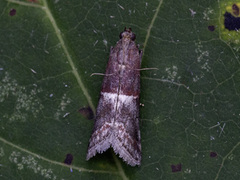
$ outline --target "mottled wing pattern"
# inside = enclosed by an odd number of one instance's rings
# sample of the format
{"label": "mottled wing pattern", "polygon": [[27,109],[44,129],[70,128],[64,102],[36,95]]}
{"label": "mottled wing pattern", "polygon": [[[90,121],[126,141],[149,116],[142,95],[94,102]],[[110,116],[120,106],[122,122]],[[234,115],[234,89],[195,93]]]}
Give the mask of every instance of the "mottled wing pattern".
{"label": "mottled wing pattern", "polygon": [[112,100],[111,97],[105,95],[105,93],[101,93],[96,115],[97,114],[94,126],[93,133],[90,139],[89,144],[87,156],[87,160],[94,156],[95,156],[96,152],[101,153],[103,152],[109,148],[112,142],[112,135],[113,123],[115,111],[115,106],[117,102],[117,96],[112,96]]}
{"label": "mottled wing pattern", "polygon": [[141,159],[141,145],[140,140],[139,119],[139,99],[140,98],[132,96],[120,95],[118,97],[118,103],[116,115],[116,120],[114,124],[114,128],[113,132],[114,136],[115,137],[113,143],[112,141],[112,146],[116,154],[120,154],[118,155],[125,160],[127,163],[131,165],[131,166],[140,165]]}

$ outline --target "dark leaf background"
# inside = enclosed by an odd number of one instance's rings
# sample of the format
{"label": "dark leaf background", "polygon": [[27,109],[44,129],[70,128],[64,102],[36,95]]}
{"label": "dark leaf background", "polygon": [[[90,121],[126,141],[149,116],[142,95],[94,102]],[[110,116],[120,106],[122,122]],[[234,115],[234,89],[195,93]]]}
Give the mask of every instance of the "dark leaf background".
{"label": "dark leaf background", "polygon": [[[222,38],[224,6],[231,5],[231,1],[218,1],[200,0],[196,1],[180,0],[140,1],[46,0],[1,0],[0,5],[0,148],[0,179],[238,179],[240,175],[239,165],[240,151],[240,122],[240,105],[239,100],[240,88],[239,53],[234,47],[235,45]],[[131,27],[137,37],[136,41],[144,52],[142,63],[142,68],[158,68],[158,70],[141,71],[141,100],[142,106],[140,115],[141,119],[140,124],[142,143],[142,163],[140,167],[131,167],[126,164],[110,150],[87,161],[85,160],[88,143],[92,130],[94,121],[92,117],[97,105],[103,76],[89,76],[93,73],[104,73],[111,47],[118,41],[120,33],[126,27]],[[209,29],[207,26],[214,26],[215,30]]]}

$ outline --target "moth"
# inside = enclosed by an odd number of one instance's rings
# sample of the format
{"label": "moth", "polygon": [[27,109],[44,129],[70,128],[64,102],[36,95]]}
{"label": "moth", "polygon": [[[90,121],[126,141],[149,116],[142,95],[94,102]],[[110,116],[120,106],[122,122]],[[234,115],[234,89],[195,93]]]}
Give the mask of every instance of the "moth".
{"label": "moth", "polygon": [[92,135],[89,141],[88,151],[86,159],[88,160],[92,157],[96,155],[96,153],[102,153],[112,146],[114,152],[128,164],[132,166],[140,165],[141,161],[141,148],[139,122],[139,106],[140,84],[140,73],[142,54],[142,50],[139,50],[139,46],[135,44],[136,35],[132,32],[131,28],[125,30],[119,34],[120,40],[117,42],[115,47],[111,47],[109,59],[102,86],[99,103],[96,112],[96,117]]}

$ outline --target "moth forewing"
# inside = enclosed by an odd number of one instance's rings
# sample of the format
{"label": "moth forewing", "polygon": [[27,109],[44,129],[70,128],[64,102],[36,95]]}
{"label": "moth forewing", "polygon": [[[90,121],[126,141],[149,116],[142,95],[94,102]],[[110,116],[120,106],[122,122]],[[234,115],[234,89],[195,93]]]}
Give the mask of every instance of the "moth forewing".
{"label": "moth forewing", "polygon": [[140,83],[140,72],[142,53],[134,41],[136,37],[134,33],[130,29],[126,29],[120,34],[120,38],[115,47],[111,48],[110,55],[105,75],[102,86],[99,103],[96,112],[96,117],[93,132],[89,142],[89,145],[87,155],[87,160],[96,155],[96,153],[101,153],[112,147],[115,153],[120,155],[119,156],[131,166],[140,165],[141,161],[141,149],[139,123],[139,105]]}

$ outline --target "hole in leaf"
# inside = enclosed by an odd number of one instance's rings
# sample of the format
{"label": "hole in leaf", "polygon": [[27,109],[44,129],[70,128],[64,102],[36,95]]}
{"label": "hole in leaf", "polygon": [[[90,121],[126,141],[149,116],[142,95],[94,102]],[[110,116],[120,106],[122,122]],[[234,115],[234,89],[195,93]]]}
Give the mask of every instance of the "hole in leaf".
{"label": "hole in leaf", "polygon": [[235,4],[232,5],[233,14],[237,16],[239,15],[239,7]]}
{"label": "hole in leaf", "polygon": [[215,152],[210,152],[210,157],[213,158],[217,157],[217,153]]}
{"label": "hole in leaf", "polygon": [[208,25],[208,30],[210,31],[214,31],[215,30],[215,26],[214,25],[210,25],[209,27]]}
{"label": "hole in leaf", "polygon": [[179,164],[175,165],[171,165],[172,172],[178,172],[182,170],[182,166],[180,162]]}
{"label": "hole in leaf", "polygon": [[71,164],[73,160],[73,155],[71,154],[67,154],[65,159],[64,162],[65,164],[70,165],[71,165]]}
{"label": "hole in leaf", "polygon": [[234,17],[231,13],[227,12],[224,14],[225,19],[224,22],[224,24],[225,28],[229,30],[230,31],[234,30],[237,31],[238,31],[239,28],[240,30],[240,18],[238,17]]}
{"label": "hole in leaf", "polygon": [[16,13],[16,9],[11,9],[9,13],[10,16],[14,16]]}

